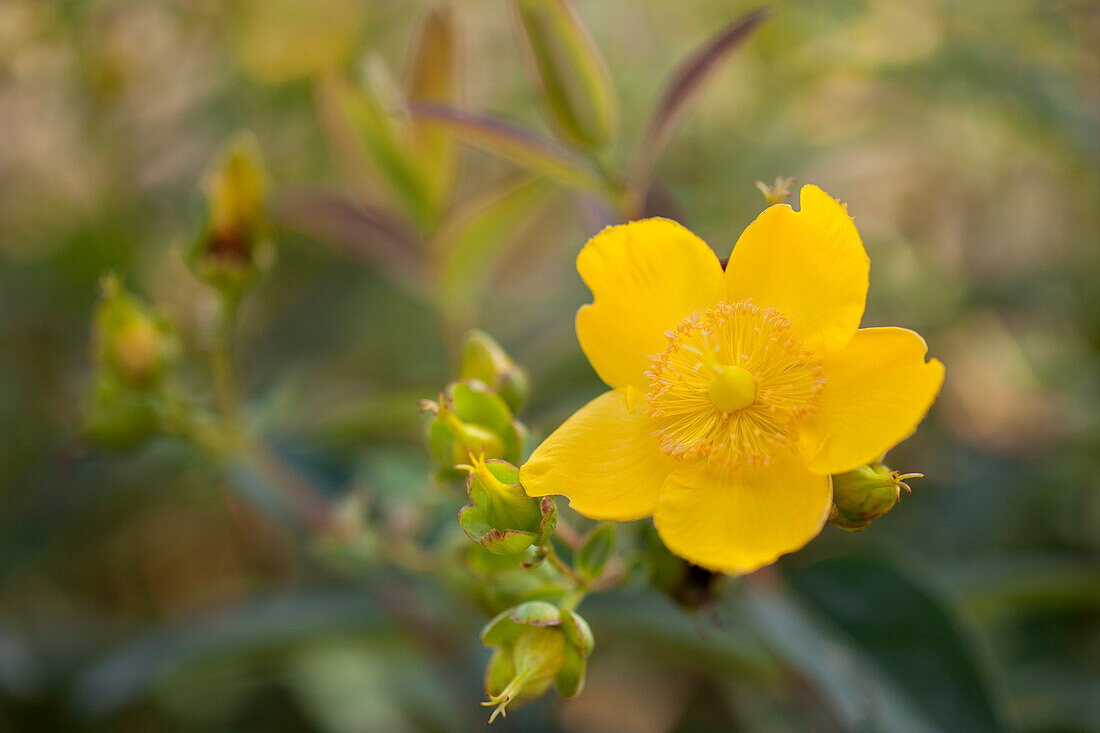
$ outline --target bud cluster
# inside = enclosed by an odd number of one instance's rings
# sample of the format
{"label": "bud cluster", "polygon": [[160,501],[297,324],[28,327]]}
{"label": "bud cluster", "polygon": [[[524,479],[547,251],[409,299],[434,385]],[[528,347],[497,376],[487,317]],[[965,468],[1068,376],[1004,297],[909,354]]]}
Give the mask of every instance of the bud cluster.
{"label": "bud cluster", "polygon": [[[102,278],[102,297],[94,312],[92,325],[93,373],[85,405],[84,432],[90,440],[112,447],[135,447],[158,433],[173,433],[217,451],[227,442],[233,426],[218,426],[216,417],[202,411],[198,400],[187,399],[176,378],[182,351],[180,341],[170,324],[136,297],[124,291],[119,278],[112,274]],[[230,360],[233,316],[240,298],[273,259],[264,208],[267,180],[255,138],[243,133],[233,140],[207,171],[201,183],[204,205],[202,219],[185,257],[195,276],[214,289],[220,302],[212,380],[216,392],[228,394],[232,376]]]}
{"label": "bud cluster", "polygon": [[490,336],[480,331],[469,332],[462,347],[459,379],[446,387],[436,401],[422,401],[421,410],[431,415],[426,426],[426,441],[439,467],[437,478],[444,487],[452,486],[463,476],[469,504],[459,511],[459,526],[473,543],[467,552],[467,568],[471,577],[465,584],[483,608],[497,616],[482,630],[481,641],[494,650],[485,672],[486,705],[494,708],[489,721],[541,696],[553,685],[564,698],[579,693],[583,685],[587,658],[595,643],[590,628],[574,609],[610,565],[615,550],[615,532],[611,525],[598,525],[585,538],[575,537],[571,546],[573,567],[560,558],[553,539],[560,523],[555,497],[529,497],[520,483],[518,467],[527,430],[513,415],[528,398],[529,376]]}

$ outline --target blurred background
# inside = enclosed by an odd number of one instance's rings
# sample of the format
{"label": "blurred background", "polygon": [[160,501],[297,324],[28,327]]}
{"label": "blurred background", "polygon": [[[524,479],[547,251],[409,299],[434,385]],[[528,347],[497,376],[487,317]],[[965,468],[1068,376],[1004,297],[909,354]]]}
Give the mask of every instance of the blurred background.
{"label": "blurred background", "polygon": [[[437,260],[391,188],[350,154],[323,72],[357,68],[384,102],[405,85],[429,3],[410,0],[0,0],[0,729],[16,731],[443,731],[479,729],[485,651],[475,636],[486,617],[471,598],[452,501],[433,485],[417,404],[455,376],[455,339],[472,324],[491,332],[533,376],[532,399],[522,414],[536,441],[603,388],[576,345],[572,314],[590,297],[573,268],[578,249],[612,214],[585,195],[477,148],[463,147],[452,200],[461,222],[465,204],[502,190],[514,208],[464,235],[474,266],[425,280],[421,268]],[[1100,6],[1090,1],[776,0],[767,19],[709,80],[656,164],[660,203],[724,255],[765,203],[751,182],[783,175],[815,183],[849,205],[873,262],[866,325],[903,325],[919,331],[948,369],[944,391],[919,432],[890,455],[891,466],[929,476],[863,534],[833,528],[756,580],[756,591],[696,578],[708,602],[689,610],[641,581],[593,598],[583,607],[598,640],[584,694],[564,703],[551,695],[494,726],[523,731],[1100,730]],[[253,471],[225,468],[186,442],[162,437],[129,452],[99,449],[80,438],[81,406],[90,376],[90,321],[101,275],[111,270],[174,324],[185,343],[200,344],[213,302],[179,254],[196,230],[199,177],[238,129],[253,131],[270,172],[276,264],[243,303],[236,353],[248,419],[276,460],[274,482],[305,482],[312,499],[351,519],[318,527],[284,518]],[[718,0],[573,3],[605,61],[620,110],[611,165],[632,162],[666,78],[687,55],[755,5]],[[463,0],[452,4],[454,107],[504,116],[548,138],[554,135],[524,68],[506,0]],[[425,573],[380,559],[407,532],[438,556],[457,558]],[[189,388],[204,393],[201,347],[189,347]],[[385,532],[359,532],[364,511]]]}

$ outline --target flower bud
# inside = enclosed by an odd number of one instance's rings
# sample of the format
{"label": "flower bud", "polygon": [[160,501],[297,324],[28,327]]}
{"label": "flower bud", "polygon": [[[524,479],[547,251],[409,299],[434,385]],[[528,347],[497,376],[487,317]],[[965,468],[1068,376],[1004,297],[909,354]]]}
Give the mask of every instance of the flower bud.
{"label": "flower bud", "polygon": [[791,189],[797,181],[793,178],[780,176],[776,178],[774,185],[768,185],[758,180],[754,182],[754,186],[763,194],[769,206],[785,203],[787,198],[791,195]]}
{"label": "flower bud", "polygon": [[504,715],[508,706],[515,708],[540,697],[554,683],[562,697],[572,697],[583,689],[587,658],[595,643],[587,622],[574,612],[543,601],[528,601],[501,613],[487,624],[481,632],[481,640],[487,646],[496,648],[486,671],[486,692],[489,699],[483,705],[494,707],[489,723],[499,715]]}
{"label": "flower bud", "polygon": [[880,463],[872,463],[846,473],[832,476],[833,492],[833,504],[828,522],[850,531],[860,531],[867,528],[872,520],[885,514],[894,506],[900,496],[900,489],[911,490],[904,480],[924,475],[916,473],[901,474]]}
{"label": "flower bud", "polygon": [[527,370],[514,362],[511,358],[493,338],[483,331],[473,330],[466,335],[463,348],[460,372],[461,378],[479,380],[499,395],[513,412],[518,412],[526,401],[530,391],[529,376]]}
{"label": "flower bud", "polygon": [[534,545],[541,545],[548,541],[556,528],[557,510],[553,497],[529,498],[519,483],[519,473],[516,467],[504,461],[495,460],[487,461],[470,453],[470,465],[462,467],[470,472],[467,484],[468,495],[472,503],[459,512],[460,524],[468,536],[491,553],[502,555],[515,555]]}
{"label": "flower bud", "polygon": [[154,316],[140,301],[124,292],[117,277],[110,274],[101,281],[103,297],[93,317],[93,357],[100,375],[124,387],[139,389],[153,385],[178,357],[179,348],[167,322]]}
{"label": "flower bud", "polygon": [[442,467],[441,478],[455,478],[463,475],[454,467],[467,463],[470,453],[492,459],[501,459],[518,464],[522,448],[523,434],[504,401],[477,381],[453,383],[441,396],[438,403],[426,400],[421,402],[421,409],[434,415],[426,428],[429,447]]}
{"label": "flower bud", "polygon": [[267,187],[267,177],[256,140],[249,134],[239,134],[204,175],[201,186],[205,201],[205,216],[199,233],[188,254],[188,264],[197,277],[222,292],[239,294],[251,284],[259,274],[270,266],[273,255],[264,209]]}
{"label": "flower bud", "polygon": [[160,415],[152,394],[146,390],[135,390],[119,383],[115,378],[101,374],[93,381],[85,406],[83,421],[83,433],[85,437],[99,444],[118,449],[135,448],[156,433],[160,427]]}

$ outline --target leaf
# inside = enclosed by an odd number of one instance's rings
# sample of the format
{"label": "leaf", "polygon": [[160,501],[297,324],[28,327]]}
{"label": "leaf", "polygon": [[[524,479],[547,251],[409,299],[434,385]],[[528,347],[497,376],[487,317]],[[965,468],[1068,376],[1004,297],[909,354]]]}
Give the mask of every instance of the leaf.
{"label": "leaf", "polygon": [[801,674],[837,720],[839,729],[857,731],[904,731],[908,733],[932,733],[939,728],[909,701],[891,679],[880,672],[867,658],[835,636],[826,625],[779,588],[759,585],[737,595],[730,609],[751,627],[772,652]]}
{"label": "leaf", "polygon": [[385,211],[334,191],[302,189],[282,193],[272,207],[271,217],[276,223],[327,244],[351,258],[407,281],[418,282],[423,280],[423,264],[416,249],[416,236],[405,224]]}
{"label": "leaf", "polygon": [[514,123],[497,118],[467,112],[443,105],[420,102],[409,102],[409,113],[412,118],[431,122],[442,127],[466,143],[513,162],[527,169],[548,177],[567,187],[590,191],[603,192],[607,187],[585,160],[573,152]]}
{"label": "leaf", "polygon": [[936,596],[893,567],[881,562],[842,556],[823,561],[791,573],[792,586],[852,638],[854,642],[888,673],[938,726],[946,730],[988,731],[999,730],[1002,726],[987,689],[983,671],[975,659],[974,651],[959,622]]}
{"label": "leaf", "polygon": [[585,147],[599,148],[610,144],[617,122],[618,111],[607,68],[595,45],[568,0],[513,0],[512,7],[526,67],[531,78],[538,91],[548,117],[567,141]]}
{"label": "leaf", "polygon": [[469,309],[478,303],[490,274],[524,226],[543,210],[553,190],[552,186],[541,178],[510,183],[501,188],[482,195],[461,206],[443,224],[434,243],[440,262],[440,292],[444,302],[459,310]]}
{"label": "leaf", "polygon": [[319,82],[318,93],[330,116],[351,135],[373,171],[382,181],[391,195],[413,221],[422,226],[433,221],[436,214],[428,181],[428,174],[419,157],[405,143],[394,120],[368,85],[355,85],[332,76],[326,76]]}
{"label": "leaf", "polygon": [[[411,48],[408,96],[410,100],[444,103],[454,100],[458,76],[458,59],[452,11],[448,6],[433,9],[423,16]],[[413,148],[425,164],[433,203],[440,210],[449,199],[453,189],[457,161],[456,146],[452,137],[435,125],[414,120],[410,122],[410,137]]]}
{"label": "leaf", "polygon": [[594,580],[602,574],[614,550],[615,538],[614,526],[609,523],[603,523],[591,531],[576,556],[575,565],[578,572],[589,580]]}
{"label": "leaf", "polygon": [[704,84],[727,58],[748,38],[759,23],[765,19],[767,12],[763,7],[736,19],[685,59],[672,75],[654,111],[631,176],[629,189],[636,192],[646,191],[654,165],[692,102],[696,99]]}

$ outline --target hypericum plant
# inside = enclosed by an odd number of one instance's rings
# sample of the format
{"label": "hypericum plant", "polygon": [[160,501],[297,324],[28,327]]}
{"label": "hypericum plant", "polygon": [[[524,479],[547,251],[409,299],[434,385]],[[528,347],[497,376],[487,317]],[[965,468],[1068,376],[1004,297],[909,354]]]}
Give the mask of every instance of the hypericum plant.
{"label": "hypericum plant", "polygon": [[[468,470],[471,504],[459,517],[469,537],[493,554],[512,556],[512,572],[550,559],[560,581],[532,582],[509,614],[532,626],[556,624],[558,609],[572,613],[597,580],[607,586],[606,567],[636,565],[638,549],[617,556],[611,524],[599,525],[582,544],[567,523],[559,541],[575,550],[572,565],[560,558],[548,530],[556,513],[551,497],[565,495],[572,510],[590,519],[623,522],[651,517],[661,542],[678,557],[714,572],[737,575],[751,572],[804,545],[829,521],[847,530],[860,530],[893,507],[906,477],[882,465],[880,456],[914,431],[940,389],[945,371],[938,360],[925,361],[926,345],[918,334],[901,328],[858,329],[868,286],[869,260],[846,208],[815,186],[805,186],[798,213],[785,204],[771,204],[742,234],[724,268],[711,248],[682,226],[668,219],[647,219],[604,229],[582,248],[577,267],[596,300],[578,311],[576,326],[580,345],[598,374],[612,389],[581,408],[545,440],[521,466],[471,457],[467,467],[451,449],[433,451],[444,470]],[[528,632],[531,678],[499,688],[499,651],[485,682],[495,716],[547,690],[560,658],[561,640],[547,632]],[[440,409],[430,404],[436,415],[427,430],[431,444],[462,445],[472,423],[440,419]],[[470,449],[502,446],[514,428],[501,414]],[[487,388],[478,380],[456,382],[447,389],[456,395]],[[654,584],[668,592],[674,587],[660,582],[659,554],[650,559]]]}
{"label": "hypericum plant", "polygon": [[[334,150],[353,176],[354,201],[315,192],[281,193],[274,221],[347,245],[435,306],[457,370],[453,381],[420,405],[439,492],[419,494],[412,514],[395,523],[363,497],[334,502],[266,450],[237,389],[233,345],[239,302],[274,264],[268,182],[254,138],[239,135],[213,163],[201,182],[205,207],[185,259],[219,304],[209,328],[210,390],[188,389],[180,375],[180,338],[170,324],[108,276],[94,321],[94,373],[87,402],[86,433],[102,443],[133,447],[158,434],[180,436],[222,462],[231,481],[244,486],[267,482],[325,561],[342,571],[384,562],[461,589],[492,617],[480,635],[491,652],[484,682],[490,721],[554,688],[565,698],[581,693],[595,636],[578,609],[588,596],[630,582],[650,585],[688,609],[707,605],[723,575],[745,575],[804,545],[828,522],[856,532],[893,507],[908,477],[883,465],[883,454],[914,431],[939,390],[944,371],[917,334],[898,328],[859,329],[868,287],[869,261],[847,209],[813,185],[802,189],[799,212],[784,204],[793,180],[759,186],[769,206],[740,236],[727,265],[699,238],[671,219],[640,218],[652,208],[654,163],[703,81],[765,17],[760,10],[738,19],[685,61],[665,89],[634,162],[622,169],[615,161],[617,105],[604,64],[567,0],[511,0],[523,57],[559,143],[502,121],[453,107],[456,52],[452,18],[447,10],[430,11],[418,29],[405,91],[391,94],[376,70],[359,78],[329,67],[316,74],[317,104]],[[580,250],[577,266],[595,301],[579,310],[576,325],[580,347],[610,390],[580,409],[531,453],[527,428],[516,416],[530,396],[530,377],[491,336],[472,327],[488,266],[554,190],[547,180],[599,197],[624,224],[603,229]],[[519,162],[529,173],[500,190],[457,200],[458,152],[451,135]],[[451,533],[442,542],[427,532],[444,513]]]}

